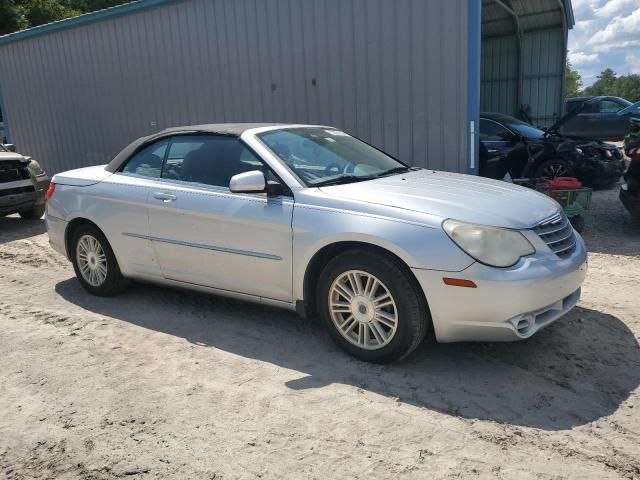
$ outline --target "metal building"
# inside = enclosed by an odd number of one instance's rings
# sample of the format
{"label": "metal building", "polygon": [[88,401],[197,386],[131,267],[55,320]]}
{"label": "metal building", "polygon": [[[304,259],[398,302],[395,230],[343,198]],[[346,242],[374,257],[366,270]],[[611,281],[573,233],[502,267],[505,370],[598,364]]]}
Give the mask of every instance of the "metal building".
{"label": "metal building", "polygon": [[480,108],[514,114],[521,103],[530,103],[540,120],[559,113],[563,85],[562,76],[567,30],[572,24],[570,0],[141,0],[128,4],[0,37],[0,106],[4,112],[5,136],[23,152],[37,158],[50,173],[87,165],[106,163],[132,139],[174,125],[225,122],[294,122],[335,125],[415,165],[437,169],[475,173],[478,165],[476,129]]}

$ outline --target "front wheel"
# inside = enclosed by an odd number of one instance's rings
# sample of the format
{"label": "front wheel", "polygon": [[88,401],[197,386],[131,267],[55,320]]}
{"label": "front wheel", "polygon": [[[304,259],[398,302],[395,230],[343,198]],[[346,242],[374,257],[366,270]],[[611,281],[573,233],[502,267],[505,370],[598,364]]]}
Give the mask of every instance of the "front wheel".
{"label": "front wheel", "polygon": [[558,177],[574,177],[574,168],[568,161],[561,159],[551,159],[541,163],[541,164],[536,167],[534,177],[547,177],[551,179]]}
{"label": "front wheel", "polygon": [[87,291],[98,296],[109,296],[119,293],[128,285],[128,281],[122,276],[115,256],[106,238],[98,228],[92,225],[82,225],[73,233],[71,255],[73,265],[77,278]]}
{"label": "front wheel", "polygon": [[403,358],[412,352],[424,340],[430,320],[428,309],[422,293],[410,273],[392,258],[366,250],[356,249],[338,255],[327,264],[320,277],[317,295],[319,312],[333,340],[346,351],[360,360],[378,363],[386,363]]}

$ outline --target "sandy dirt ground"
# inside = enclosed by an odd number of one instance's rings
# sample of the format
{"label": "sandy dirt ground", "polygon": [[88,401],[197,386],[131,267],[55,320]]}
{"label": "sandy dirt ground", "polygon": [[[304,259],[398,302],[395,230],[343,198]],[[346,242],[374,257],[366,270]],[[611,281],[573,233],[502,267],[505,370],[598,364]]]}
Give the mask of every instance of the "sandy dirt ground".
{"label": "sandy dirt ground", "polygon": [[371,479],[484,478],[589,479],[640,478],[640,289],[640,227],[633,225],[617,200],[617,189],[595,193],[593,214],[588,218],[585,235],[590,252],[590,269],[581,302],[573,312],[527,341],[513,344],[424,345],[405,361],[388,366],[375,366],[353,360],[335,347],[319,325],[285,312],[204,295],[138,284],[120,297],[105,299],[91,297],[81,289],[68,262],[49,248],[43,221],[23,221],[15,217],[0,219],[0,479],[114,479],[118,478],[207,479]]}

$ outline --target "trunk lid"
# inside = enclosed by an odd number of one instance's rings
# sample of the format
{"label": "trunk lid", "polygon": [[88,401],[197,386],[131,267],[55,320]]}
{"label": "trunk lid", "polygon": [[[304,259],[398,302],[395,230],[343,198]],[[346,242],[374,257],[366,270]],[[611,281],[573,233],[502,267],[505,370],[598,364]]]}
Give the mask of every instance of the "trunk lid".
{"label": "trunk lid", "polygon": [[87,167],[64,172],[54,175],[52,182],[57,184],[75,186],[87,186],[96,184],[113,174],[105,169],[106,164],[97,166]]}

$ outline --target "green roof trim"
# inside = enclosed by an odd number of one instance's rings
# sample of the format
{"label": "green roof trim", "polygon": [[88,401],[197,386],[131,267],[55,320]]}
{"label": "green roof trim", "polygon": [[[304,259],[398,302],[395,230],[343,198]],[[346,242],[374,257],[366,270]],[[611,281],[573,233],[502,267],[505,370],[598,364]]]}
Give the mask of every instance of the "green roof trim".
{"label": "green roof trim", "polygon": [[0,45],[18,41],[46,34],[57,31],[84,25],[108,19],[117,16],[134,13],[140,10],[171,2],[176,0],[139,0],[124,4],[70,18],[57,21],[8,34],[0,37]]}

